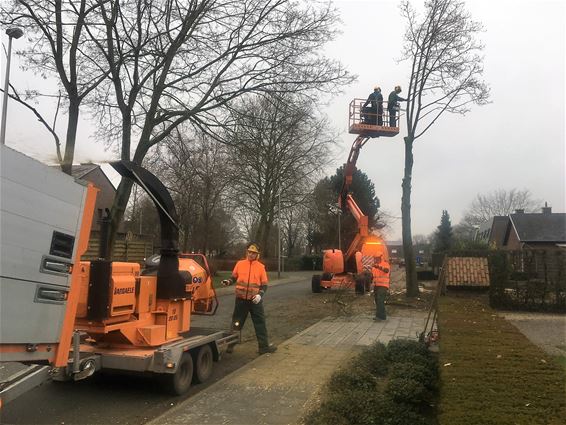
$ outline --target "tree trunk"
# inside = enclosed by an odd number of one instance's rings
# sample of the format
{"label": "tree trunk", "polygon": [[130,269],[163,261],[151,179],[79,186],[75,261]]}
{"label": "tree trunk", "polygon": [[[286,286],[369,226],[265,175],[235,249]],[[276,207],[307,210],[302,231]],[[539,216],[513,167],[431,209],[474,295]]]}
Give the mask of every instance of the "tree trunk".
{"label": "tree trunk", "polygon": [[416,267],[412,241],[411,220],[411,206],[410,202],[413,160],[413,155],[412,151],[413,145],[413,138],[409,136],[404,138],[405,144],[405,162],[404,175],[402,185],[402,202],[401,206],[402,218],[402,234],[406,273],[406,297],[414,297],[418,296],[419,292],[416,271]]}
{"label": "tree trunk", "polygon": [[64,157],[61,166],[62,171],[68,175],[72,175],[72,165],[74,156],[77,128],[78,128],[79,108],[79,101],[75,99],[70,99],[69,110],[68,124],[66,136],[66,140]]}
{"label": "tree trunk", "polygon": [[111,219],[108,241],[108,252],[111,258],[119,226],[124,216],[126,208],[133,185],[133,181],[127,178],[122,177],[115,196],[110,215]]}
{"label": "tree trunk", "polygon": [[206,255],[208,255],[207,251],[208,251],[209,238],[210,218],[207,213],[203,213],[203,234],[202,249],[202,253]]}

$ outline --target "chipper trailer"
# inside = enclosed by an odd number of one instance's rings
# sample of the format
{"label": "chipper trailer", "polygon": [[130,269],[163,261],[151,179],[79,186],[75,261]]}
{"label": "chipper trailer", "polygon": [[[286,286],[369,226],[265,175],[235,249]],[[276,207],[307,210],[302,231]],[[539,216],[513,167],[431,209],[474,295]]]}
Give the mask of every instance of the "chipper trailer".
{"label": "chipper trailer", "polygon": [[[370,138],[381,137],[393,137],[399,133],[399,127],[393,127],[386,125],[375,125],[379,122],[389,123],[389,119],[385,112],[379,121],[376,116],[368,119],[367,115],[372,115],[363,112],[364,99],[355,99],[350,103],[349,112],[349,133],[358,135],[352,146],[346,163],[344,167],[344,177],[341,191],[338,198],[339,207],[345,212],[350,212],[358,224],[358,231],[345,253],[338,249],[328,249],[323,251],[323,275],[317,274],[312,276],[312,292],[319,293],[322,289],[339,288],[354,288],[356,292],[362,294],[369,288],[371,281],[371,274],[369,270],[374,262],[375,257],[379,256],[388,261],[389,255],[385,241],[381,238],[370,233],[368,218],[360,208],[350,193],[350,188],[356,167],[356,163],[361,149]],[[384,106],[383,111],[387,110],[387,105]]]}
{"label": "chipper trailer", "polygon": [[219,360],[228,347],[239,342],[239,334],[229,331],[191,327],[192,314],[213,315],[218,305],[207,261],[204,255],[179,253],[177,217],[171,196],[163,185],[153,174],[131,162],[121,161],[111,165],[122,175],[132,179],[148,193],[158,210],[161,228],[161,254],[150,257],[142,268],[138,263],[110,261],[105,250],[108,225],[102,224],[99,259],[92,261],[80,261],[88,246],[97,190],[92,184],[80,181],[2,145],[1,182],[2,197],[1,210],[0,317],[0,362],[20,362],[31,366],[0,386],[0,401],[4,404],[48,377],[54,380],[81,380],[101,370],[137,372],[159,376],[167,389],[176,394],[186,393],[192,382],[203,382],[210,376],[214,362]]}

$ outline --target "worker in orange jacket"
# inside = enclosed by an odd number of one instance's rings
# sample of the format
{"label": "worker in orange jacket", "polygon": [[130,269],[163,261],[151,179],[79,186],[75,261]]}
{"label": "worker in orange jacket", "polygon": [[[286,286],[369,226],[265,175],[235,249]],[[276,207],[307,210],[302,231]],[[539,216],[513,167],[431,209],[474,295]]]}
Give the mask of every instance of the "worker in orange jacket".
{"label": "worker in orange jacket", "polygon": [[247,248],[246,258],[237,262],[233,270],[231,278],[223,281],[224,285],[236,284],[235,293],[236,294],[234,310],[232,320],[232,329],[241,331],[250,312],[258,343],[259,354],[272,353],[276,351],[276,347],[269,344],[268,339],[263,302],[263,298],[267,289],[268,278],[265,267],[259,260],[260,251],[258,245],[252,243]]}
{"label": "worker in orange jacket", "polygon": [[386,320],[385,299],[389,290],[390,280],[390,264],[379,255],[375,259],[374,263],[371,270],[372,276],[372,281],[374,288],[374,293],[376,308],[376,315],[373,319],[377,321],[382,320]]}

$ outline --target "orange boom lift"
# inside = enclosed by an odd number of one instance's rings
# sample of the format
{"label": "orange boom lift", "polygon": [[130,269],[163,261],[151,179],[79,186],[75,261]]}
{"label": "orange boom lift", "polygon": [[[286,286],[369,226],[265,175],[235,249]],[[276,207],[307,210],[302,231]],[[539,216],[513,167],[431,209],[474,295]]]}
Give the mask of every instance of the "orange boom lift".
{"label": "orange boom lift", "polygon": [[[371,275],[368,270],[373,263],[376,256],[381,256],[388,261],[388,252],[387,247],[383,239],[370,233],[368,218],[356,203],[349,191],[356,168],[356,163],[361,149],[370,138],[381,137],[393,137],[399,133],[399,127],[392,127],[385,125],[375,125],[377,117],[368,117],[369,113],[362,112],[363,99],[355,99],[350,103],[349,112],[349,133],[358,135],[351,148],[347,161],[344,166],[344,178],[341,191],[338,198],[339,207],[345,212],[349,211],[356,220],[358,225],[358,231],[345,253],[338,249],[328,249],[323,251],[323,274],[312,275],[312,291],[318,293],[325,289],[336,287],[341,288],[355,288],[356,292],[362,294],[368,289],[371,282]],[[379,122],[389,123],[386,106]]]}

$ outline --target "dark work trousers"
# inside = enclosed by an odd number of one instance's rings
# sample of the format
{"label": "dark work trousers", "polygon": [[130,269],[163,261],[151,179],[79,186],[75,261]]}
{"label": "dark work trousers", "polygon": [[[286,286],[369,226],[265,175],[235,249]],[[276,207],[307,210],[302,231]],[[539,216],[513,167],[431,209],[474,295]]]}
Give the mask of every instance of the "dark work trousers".
{"label": "dark work trousers", "polygon": [[389,109],[388,107],[389,119],[389,126],[392,127],[396,127],[396,110],[394,109]]}
{"label": "dark work trousers", "polygon": [[388,288],[381,286],[375,286],[374,289],[374,293],[376,308],[376,317],[382,320],[386,320],[385,300],[388,292]]}
{"label": "dark work trousers", "polygon": [[[264,309],[263,304],[263,300],[256,304],[255,304],[250,300],[246,300],[236,297],[234,310],[232,320],[232,329],[238,330],[242,330],[249,312],[250,313],[254,327],[258,344],[260,350],[265,349],[269,346],[266,326]],[[235,325],[237,321],[239,325]]]}

